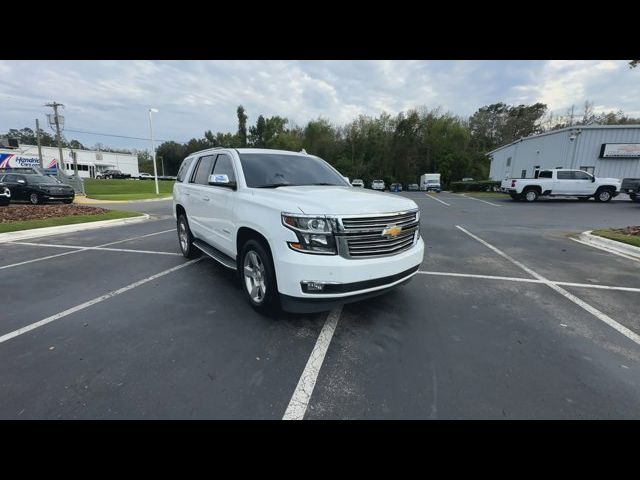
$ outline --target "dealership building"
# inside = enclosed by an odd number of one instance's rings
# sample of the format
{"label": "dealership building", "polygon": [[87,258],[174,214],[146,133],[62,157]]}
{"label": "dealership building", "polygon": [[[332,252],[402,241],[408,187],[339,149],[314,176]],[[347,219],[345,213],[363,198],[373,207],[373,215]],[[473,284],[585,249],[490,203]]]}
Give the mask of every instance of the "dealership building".
{"label": "dealership building", "polygon": [[[97,174],[105,170],[112,169],[119,170],[135,178],[139,177],[138,162],[137,155],[132,154],[63,148],[62,153],[65,169],[68,174],[72,174],[74,170],[72,151],[75,155],[78,167],[78,175],[83,178],[95,178]],[[37,146],[19,144],[17,148],[0,148],[0,168],[16,168],[39,167],[40,163]],[[57,147],[42,146],[43,168],[51,171],[57,168],[59,156],[59,151]]]}
{"label": "dealership building", "polygon": [[557,168],[578,169],[586,171],[598,177],[622,178],[631,177],[640,178],[640,125],[599,125],[597,126],[574,126],[527,137],[495,149],[487,154],[491,160],[490,175],[491,180],[501,181],[506,178],[529,178],[536,177],[539,170]]}

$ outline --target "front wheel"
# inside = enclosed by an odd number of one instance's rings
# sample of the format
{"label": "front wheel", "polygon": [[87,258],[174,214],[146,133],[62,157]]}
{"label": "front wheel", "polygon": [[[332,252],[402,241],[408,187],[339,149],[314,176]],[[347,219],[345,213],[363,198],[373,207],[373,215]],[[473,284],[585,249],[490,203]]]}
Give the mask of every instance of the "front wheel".
{"label": "front wheel", "polygon": [[274,267],[271,255],[262,243],[256,240],[251,239],[244,244],[241,251],[239,267],[241,268],[241,275],[243,290],[251,306],[260,313],[269,314],[276,312],[279,308],[279,297]]}
{"label": "front wheel", "polygon": [[596,193],[595,200],[599,202],[609,202],[613,197],[612,191],[609,189],[601,189]]}
{"label": "front wheel", "polygon": [[36,205],[40,203],[41,203],[41,201],[40,196],[36,193],[31,193],[29,199],[31,204]]}
{"label": "front wheel", "polygon": [[634,193],[632,193],[628,195],[630,196],[631,201],[636,202],[640,202],[640,196]]}

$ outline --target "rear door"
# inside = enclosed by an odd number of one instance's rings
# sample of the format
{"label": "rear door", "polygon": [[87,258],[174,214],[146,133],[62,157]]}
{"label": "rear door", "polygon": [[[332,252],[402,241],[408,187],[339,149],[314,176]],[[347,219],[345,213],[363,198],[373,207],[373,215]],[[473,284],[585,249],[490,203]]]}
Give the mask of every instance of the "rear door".
{"label": "rear door", "polygon": [[186,207],[190,228],[197,237],[209,242],[210,240],[210,234],[206,228],[205,222],[208,216],[215,214],[210,207],[210,203],[208,179],[213,169],[215,155],[206,155],[199,158],[191,176],[188,184],[185,184],[185,194],[188,198]]}
{"label": "rear door", "polygon": [[576,181],[573,174],[573,171],[565,170],[560,170],[556,172],[557,177],[554,182],[552,192],[552,194],[561,195],[575,195],[579,193],[577,189]]}

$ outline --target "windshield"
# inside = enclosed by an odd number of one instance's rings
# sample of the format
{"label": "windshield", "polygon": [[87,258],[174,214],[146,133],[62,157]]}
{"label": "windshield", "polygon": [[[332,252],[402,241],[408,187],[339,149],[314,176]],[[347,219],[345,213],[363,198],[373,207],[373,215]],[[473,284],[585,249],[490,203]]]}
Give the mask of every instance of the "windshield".
{"label": "windshield", "polygon": [[435,180],[428,180],[427,183],[439,183],[439,181]]}
{"label": "windshield", "polygon": [[331,168],[329,164],[317,157],[306,155],[296,155],[272,153],[243,153],[239,155],[245,178],[248,187],[257,188],[264,188],[286,186],[309,185],[319,185],[350,186],[343,177]]}
{"label": "windshield", "polygon": [[27,177],[27,179],[28,183],[35,184],[54,184],[56,185],[62,183],[53,177],[47,176],[33,176],[31,177]]}

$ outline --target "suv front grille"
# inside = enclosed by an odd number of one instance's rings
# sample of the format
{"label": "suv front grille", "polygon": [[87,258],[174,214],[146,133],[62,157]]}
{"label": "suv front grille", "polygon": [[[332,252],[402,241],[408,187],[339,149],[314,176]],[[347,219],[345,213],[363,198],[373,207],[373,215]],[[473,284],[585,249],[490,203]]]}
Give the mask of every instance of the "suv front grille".
{"label": "suv front grille", "polygon": [[[349,217],[341,219],[341,234],[337,237],[341,256],[348,258],[364,258],[394,255],[402,252],[412,247],[417,239],[416,233],[419,229],[419,221],[417,217],[417,211],[409,211],[374,217]],[[383,235],[383,231],[391,227],[397,227],[401,230],[394,235],[388,234]]]}

